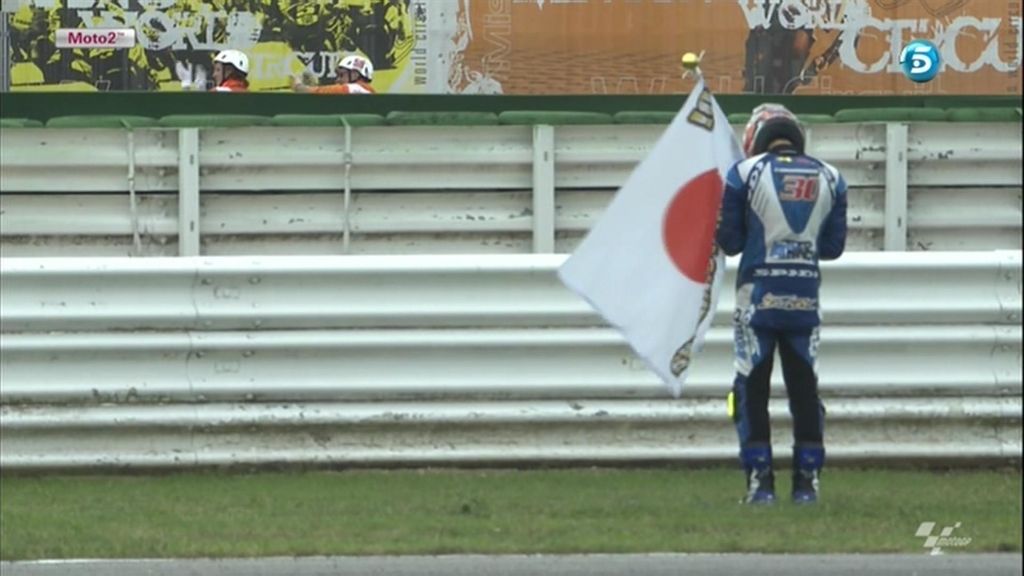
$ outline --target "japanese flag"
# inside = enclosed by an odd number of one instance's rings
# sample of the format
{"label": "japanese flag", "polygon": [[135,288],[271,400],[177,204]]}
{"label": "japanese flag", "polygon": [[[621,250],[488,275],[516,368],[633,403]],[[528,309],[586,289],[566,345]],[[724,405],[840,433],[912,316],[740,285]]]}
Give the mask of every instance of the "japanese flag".
{"label": "japanese flag", "polygon": [[609,323],[621,332],[635,352],[662,379],[674,397],[680,396],[694,353],[699,351],[713,316],[724,271],[724,258],[714,247],[714,236],[726,172],[743,157],[729,122],[701,78],[661,138],[627,180],[594,228],[558,271],[563,283],[590,303]]}

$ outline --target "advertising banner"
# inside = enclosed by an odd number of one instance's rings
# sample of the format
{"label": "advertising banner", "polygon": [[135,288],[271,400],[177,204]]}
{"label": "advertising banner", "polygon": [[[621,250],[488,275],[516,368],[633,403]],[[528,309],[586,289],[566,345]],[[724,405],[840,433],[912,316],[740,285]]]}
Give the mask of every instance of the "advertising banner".
{"label": "advertising banner", "polygon": [[[323,82],[333,82],[335,62],[344,54],[360,52],[372,59],[377,71],[375,84],[381,92],[426,92],[426,70],[416,77],[410,63],[415,42],[408,0],[353,0],[329,1],[281,0],[217,0],[204,2],[189,0],[36,0],[24,3],[11,17],[12,89],[129,90],[181,90],[180,80],[175,76],[176,62],[210,69],[215,52],[228,48],[240,49],[250,57],[249,81],[253,90],[288,90],[291,76],[307,70]],[[122,51],[109,48],[57,47],[60,29],[107,30],[131,28],[136,31],[136,44]]]}
{"label": "advertising banner", "polygon": [[[344,54],[358,52],[370,58],[379,73],[373,84],[379,92],[410,93],[541,94],[660,94],[688,92],[694,81],[682,81],[679,59],[683,52],[706,52],[702,66],[708,86],[717,93],[814,94],[1021,94],[1022,0],[209,0],[23,0],[11,20],[13,89],[180,90],[174,71],[176,62],[209,67],[215,51],[232,47],[247,52],[252,63],[252,90],[286,90],[291,75],[307,71],[323,82],[333,82],[333,64]],[[58,29],[126,29],[136,30],[136,43],[121,55],[113,48],[56,48]],[[904,77],[898,60],[902,48],[913,39],[927,39],[938,47],[941,71],[931,83],[915,84]]]}
{"label": "advertising banner", "polygon": [[[705,51],[702,69],[710,88],[717,93],[822,94],[1021,94],[1021,0],[492,0],[462,3],[469,16],[468,42],[459,52],[463,70],[455,70],[452,91],[484,89],[515,94],[554,93],[621,94],[685,93],[691,87],[680,79],[680,56],[684,53]],[[937,44],[944,63],[935,81],[919,86],[903,77],[898,55],[905,44],[919,37]]]}

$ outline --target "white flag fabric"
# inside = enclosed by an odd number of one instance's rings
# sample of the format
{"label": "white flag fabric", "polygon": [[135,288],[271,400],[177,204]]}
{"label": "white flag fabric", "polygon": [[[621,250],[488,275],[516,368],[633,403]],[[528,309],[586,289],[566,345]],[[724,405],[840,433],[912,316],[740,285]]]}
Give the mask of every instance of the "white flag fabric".
{"label": "white flag fabric", "polygon": [[681,394],[693,354],[699,351],[713,316],[724,271],[724,258],[714,247],[714,236],[726,173],[743,155],[728,121],[701,79],[647,157],[638,165],[590,233],[558,271],[563,283],[590,303],[610,324],[619,330],[639,357],[661,378],[675,398]]}

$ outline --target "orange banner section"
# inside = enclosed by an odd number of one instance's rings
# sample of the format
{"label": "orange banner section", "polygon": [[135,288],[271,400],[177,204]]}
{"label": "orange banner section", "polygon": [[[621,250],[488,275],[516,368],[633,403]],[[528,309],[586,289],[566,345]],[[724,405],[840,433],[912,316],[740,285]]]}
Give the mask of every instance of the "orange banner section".
{"label": "orange banner section", "polygon": [[[472,39],[463,52],[464,64],[509,94],[598,93],[684,93],[693,84],[681,80],[680,56],[686,51],[707,52],[701,67],[710,86],[719,93],[884,94],[1021,94],[1021,2],[1017,0],[484,0],[463,2],[463,11],[471,23]],[[905,78],[897,60],[904,44],[919,37],[937,44],[943,61],[940,75],[931,83],[916,85]]]}

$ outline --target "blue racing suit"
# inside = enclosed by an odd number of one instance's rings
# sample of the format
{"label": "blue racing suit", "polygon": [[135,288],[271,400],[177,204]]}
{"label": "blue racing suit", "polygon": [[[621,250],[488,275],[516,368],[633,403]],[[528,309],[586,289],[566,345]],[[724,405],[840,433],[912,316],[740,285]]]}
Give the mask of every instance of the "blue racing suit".
{"label": "blue racing suit", "polygon": [[733,417],[739,434],[741,463],[747,471],[771,467],[771,443],[768,413],[769,388],[775,349],[779,350],[794,428],[794,461],[796,465],[819,471],[824,462],[823,430],[825,410],[818,396],[817,365],[820,275],[818,261],[838,258],[844,250],[846,234],[846,184],[836,167],[784,147],[740,161],[727,174],[716,241],[728,256],[743,252],[737,276],[736,310],[734,314],[736,375],[733,388]]}

